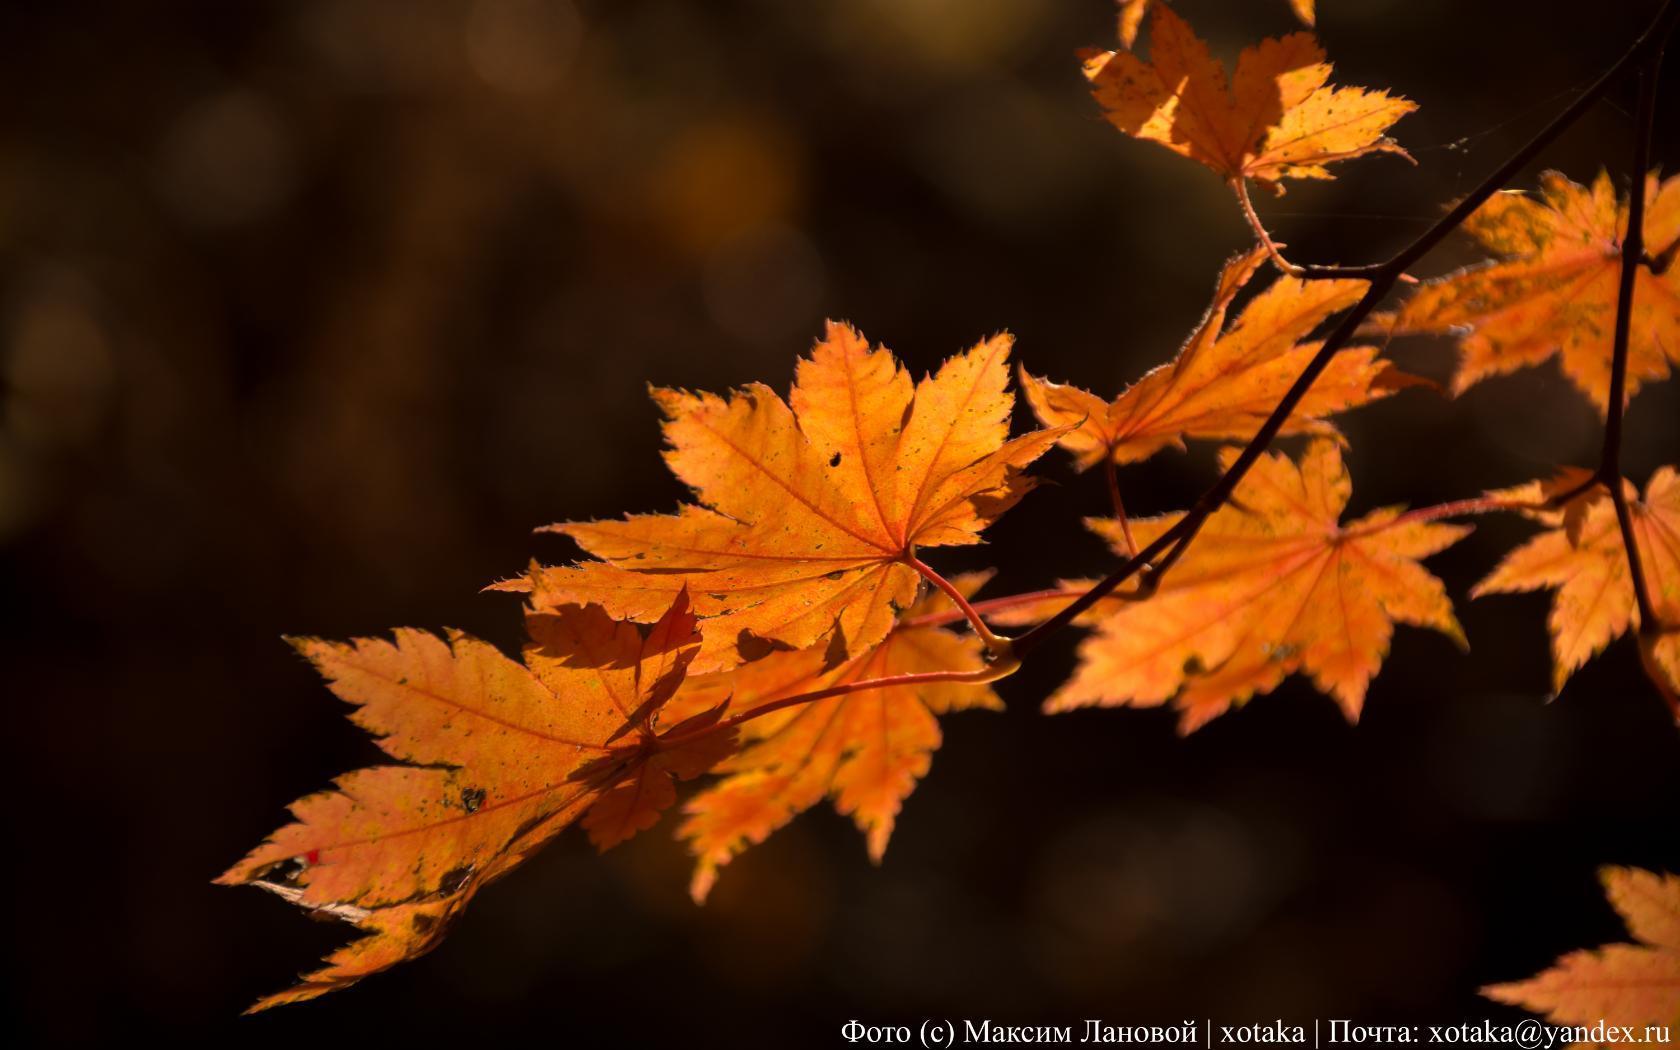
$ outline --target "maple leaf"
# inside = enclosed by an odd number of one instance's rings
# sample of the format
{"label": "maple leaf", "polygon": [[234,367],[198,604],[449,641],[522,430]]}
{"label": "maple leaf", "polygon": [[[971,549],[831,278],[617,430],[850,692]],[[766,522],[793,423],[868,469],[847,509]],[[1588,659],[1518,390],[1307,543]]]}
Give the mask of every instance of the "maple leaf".
{"label": "maple leaf", "polygon": [[[1563,511],[1535,515],[1552,526],[1510,553],[1472,591],[1472,596],[1556,588],[1548,621],[1553,657],[1553,690],[1560,690],[1573,672],[1640,621],[1629,564],[1613,502],[1601,496],[1581,503],[1572,522]],[[1667,629],[1643,640],[1647,669],[1672,702],[1680,680],[1680,588],[1680,474],[1666,465],[1652,475],[1642,500],[1629,498],[1629,509],[1649,593]]]}
{"label": "maple leaf", "polygon": [[1638,943],[1620,943],[1569,953],[1559,958],[1553,967],[1527,980],[1483,987],[1483,996],[1541,1014],[1555,1024],[1573,1026],[1631,1026],[1640,1032],[1648,1025],[1672,1025],[1680,1021],[1680,877],[1627,868],[1605,867],[1599,874],[1608,898]]}
{"label": "maple leaf", "polygon": [[[1139,28],[1153,0],[1120,0],[1119,9],[1119,35],[1122,45],[1129,49],[1134,45]],[[1309,26],[1315,23],[1315,0],[1289,0],[1290,6],[1300,21]]]}
{"label": "maple leaf", "polygon": [[732,734],[700,732],[716,715],[701,712],[662,733],[656,731],[658,711],[676,691],[701,644],[685,593],[681,593],[647,634],[595,607],[567,607],[532,619],[532,640],[522,665],[482,641],[451,631],[446,640],[423,630],[398,629],[391,641],[364,637],[344,644],[305,638],[294,641],[387,754],[410,765],[377,766],[340,776],[333,790],[304,797],[291,806],[295,818],[216,880],[224,884],[256,884],[308,909],[349,920],[373,934],[330,957],[326,968],[259,1006],[307,998],[428,950],[470,896],[578,818],[602,850],[650,825],[675,798],[670,780],[698,775],[733,749]]}
{"label": "maple leaf", "polygon": [[[1270,692],[1290,673],[1308,673],[1318,688],[1334,698],[1350,721],[1358,720],[1369,683],[1381,666],[1396,622],[1436,629],[1463,646],[1467,645],[1443,585],[1418,562],[1468,534],[1470,528],[1409,518],[1397,508],[1380,509],[1343,526],[1339,520],[1352,491],[1337,445],[1316,439],[1297,465],[1278,453],[1258,459],[1225,506],[1210,516],[1181,560],[1146,602],[1106,599],[1083,622],[1096,622],[1096,631],[1081,643],[1079,668],[1044,705],[1052,713],[1090,706],[1155,706],[1172,699],[1180,713],[1180,732],[1188,733],[1257,693]],[[1178,523],[1182,513],[1131,521],[1137,543],[1148,544]],[[1117,523],[1102,518],[1089,524],[1118,545]],[[1221,461],[1227,468],[1238,450],[1226,449]]]}
{"label": "maple leaf", "polygon": [[916,547],[974,544],[982,530],[1033,487],[1021,470],[1054,443],[1057,431],[1039,431],[1008,440],[1012,398],[1007,388],[1010,336],[998,335],[947,361],[937,373],[915,384],[886,348],[873,348],[847,325],[833,323],[798,369],[789,404],[759,383],[725,397],[668,390],[653,392],[666,415],[667,463],[704,503],[673,514],[550,526],[602,560],[570,567],[540,568],[497,589],[527,591],[534,610],[593,601],[617,615],[639,620],[657,612],[677,589],[687,585],[708,628],[694,671],[725,670],[763,652],[763,641],[801,650],[835,635],[861,652],[883,639],[899,613],[914,601],[920,580],[910,561]]}
{"label": "maple leaf", "polygon": [[[1564,374],[1604,412],[1608,403],[1622,236],[1628,221],[1627,202],[1618,200],[1607,173],[1601,172],[1589,190],[1554,171],[1541,175],[1539,199],[1513,192],[1495,194],[1466,221],[1463,227],[1504,261],[1468,268],[1425,284],[1399,309],[1394,334],[1462,333],[1459,365],[1451,383],[1457,394],[1483,379],[1543,362],[1557,354]],[[1680,268],[1670,265],[1660,274],[1649,260],[1638,267],[1629,332],[1626,393],[1630,400],[1641,384],[1667,377],[1671,363],[1680,363]],[[1659,183],[1654,174],[1646,180],[1647,209],[1644,233],[1653,260],[1672,253],[1680,237],[1680,176]]]}
{"label": "maple leaf", "polygon": [[[1327,164],[1379,151],[1410,157],[1383,133],[1416,105],[1384,91],[1328,86],[1332,69],[1311,33],[1296,33],[1243,50],[1232,79],[1185,22],[1162,3],[1151,9],[1151,61],[1147,63],[1125,50],[1084,55],[1083,70],[1108,120],[1127,135],[1156,143],[1208,167],[1231,181],[1249,178],[1279,193],[1282,178],[1331,179]],[[1127,8],[1122,15],[1122,38],[1126,32]]]}
{"label": "maple leaf", "polygon": [[[903,801],[930,767],[932,754],[942,743],[936,715],[972,708],[1002,709],[1002,702],[988,685],[951,682],[930,682],[862,690],[765,715],[742,726],[745,746],[715,769],[726,777],[685,804],[688,819],[678,829],[699,859],[690,890],[696,901],[703,900],[715,882],[720,867],[826,797],[865,834],[871,859],[881,861]],[[693,677],[673,703],[673,708],[705,710],[726,698],[730,712],[747,712],[786,697],[868,679],[938,671],[974,671],[983,668],[983,646],[976,636],[902,623],[872,650],[835,665],[830,654],[817,650],[777,653],[731,672]],[[907,612],[907,620],[952,606],[945,596],[935,591]],[[965,597],[972,595],[990,574],[962,575],[951,581]]]}
{"label": "maple leaf", "polygon": [[[1298,342],[1325,318],[1359,300],[1368,284],[1360,280],[1312,280],[1281,277],[1252,299],[1228,330],[1224,330],[1227,311],[1235,296],[1267,258],[1259,248],[1226,263],[1211,307],[1175,360],[1152,370],[1110,403],[1083,389],[1020,374],[1022,390],[1040,421],[1051,426],[1072,426],[1057,442],[1073,454],[1080,471],[1109,457],[1119,464],[1145,459],[1167,446],[1182,447],[1184,438],[1245,440],[1257,431],[1321,346],[1316,342]],[[1292,414],[1282,433],[1335,434],[1335,428],[1323,417],[1385,397],[1404,386],[1422,382],[1379,360],[1377,348],[1357,346],[1342,349]]]}

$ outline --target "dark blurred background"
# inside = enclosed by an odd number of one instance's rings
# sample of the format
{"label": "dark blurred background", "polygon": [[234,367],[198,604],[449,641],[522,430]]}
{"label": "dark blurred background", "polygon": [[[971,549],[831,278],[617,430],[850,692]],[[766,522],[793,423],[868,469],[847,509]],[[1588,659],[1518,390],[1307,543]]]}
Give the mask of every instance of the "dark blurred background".
{"label": "dark blurred background", "polygon": [[[1203,310],[1220,262],[1248,242],[1239,214],[1214,175],[1105,126],[1083,87],[1072,52],[1114,39],[1109,0],[203,2],[164,4],[11,2],[0,9],[0,569],[10,624],[0,644],[13,763],[6,1023],[29,1042],[100,1042],[171,1033],[307,1046],[368,1036],[802,1045],[836,1043],[841,1023],[974,1017],[1016,1023],[1299,1020],[1437,1021],[1499,1014],[1474,988],[1530,974],[1564,950],[1622,937],[1592,878],[1603,862],[1679,868],[1680,740],[1624,640],[1549,703],[1544,595],[1461,603],[1472,655],[1431,634],[1402,628],[1357,730],[1300,679],[1181,742],[1168,712],[1034,713],[1071,661],[1072,638],[1002,686],[1008,713],[957,715],[879,870],[848,823],[817,810],[729,867],[706,908],[690,905],[672,822],[601,858],[573,833],[480,899],[439,952],[345,993],[248,1020],[234,1014],[348,937],[261,893],[211,887],[209,879],[283,820],[285,803],[378,756],[280,634],[355,635],[402,624],[459,626],[516,649],[518,604],[477,588],[570,546],[529,530],[548,521],[671,509],[684,494],[663,468],[648,381],[716,390],[758,378],[782,388],[825,317],[849,318],[920,371],[1000,327],[1035,371],[1110,393],[1171,354]],[[1395,88],[1422,105],[1395,130],[1420,164],[1372,157],[1260,207],[1300,260],[1371,262],[1406,242],[1619,54],[1657,4],[1323,0],[1321,32],[1343,83]],[[1595,457],[1600,425],[1585,401],[1549,366],[1481,385],[1457,401],[1416,390],[1348,417],[1356,510],[1461,497]],[[1048,486],[1003,520],[986,549],[937,553],[941,568],[999,564],[998,594],[1101,567],[1105,554],[1072,523],[1103,508],[1101,484],[1047,456]],[[1626,185],[1632,92],[1617,90],[1537,164],[1588,180],[1603,163]],[[1179,7],[1229,60],[1244,43],[1294,28],[1283,0],[1183,0]],[[1631,407],[1626,466],[1639,481],[1680,451],[1676,383],[1648,388]],[[1211,448],[1127,471],[1129,501],[1144,514],[1185,505],[1213,476]],[[1431,565],[1459,596],[1531,527],[1490,519]],[[1665,87],[1657,151],[1676,167],[1680,68]],[[1450,369],[1449,343],[1408,342],[1395,356],[1438,379]],[[1433,274],[1477,257],[1456,238],[1422,268]]]}

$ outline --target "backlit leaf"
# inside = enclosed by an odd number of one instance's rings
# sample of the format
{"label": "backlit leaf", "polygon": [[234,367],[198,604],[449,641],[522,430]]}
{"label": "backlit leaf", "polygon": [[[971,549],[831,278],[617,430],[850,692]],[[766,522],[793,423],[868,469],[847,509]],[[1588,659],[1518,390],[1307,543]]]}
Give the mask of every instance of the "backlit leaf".
{"label": "backlit leaf", "polygon": [[256,884],[316,913],[350,921],[371,935],[339,951],[298,987],[260,1002],[258,1008],[315,996],[429,950],[470,897],[578,818],[603,850],[646,827],[675,799],[670,780],[699,775],[733,749],[730,732],[694,732],[709,721],[704,713],[660,733],[657,714],[679,687],[701,643],[685,594],[681,593],[647,633],[594,607],[567,607],[534,619],[525,665],[458,631],[443,639],[426,632],[400,628],[391,641],[369,638],[341,644],[306,638],[295,642],[389,755],[409,764],[362,769],[339,778],[333,790],[305,797],[291,807],[297,822],[283,827],[217,880],[225,884]]}
{"label": "backlit leaf", "polygon": [[[1541,363],[1556,355],[1566,376],[1604,412],[1608,402],[1622,235],[1627,226],[1627,201],[1619,201],[1607,173],[1601,173],[1590,188],[1576,184],[1555,171],[1541,175],[1539,198],[1509,191],[1492,196],[1463,226],[1501,260],[1426,283],[1401,307],[1394,330],[1396,334],[1459,334],[1460,363],[1451,386],[1458,393],[1483,379]],[[1628,348],[1627,394],[1630,398],[1642,384],[1666,378],[1673,363],[1680,363],[1680,266],[1670,266],[1659,276],[1647,262],[1637,272]],[[1659,182],[1654,174],[1646,180],[1647,210],[1644,233],[1649,257],[1657,258],[1680,241],[1680,176]]]}
{"label": "backlit leaf", "polygon": [[[1282,178],[1333,179],[1326,165],[1374,152],[1406,153],[1384,135],[1390,126],[1417,106],[1386,91],[1331,87],[1328,82],[1332,69],[1311,33],[1296,33],[1243,50],[1231,79],[1200,38],[1167,5],[1157,3],[1151,10],[1150,62],[1126,50],[1096,53],[1084,58],[1084,72],[1109,121],[1128,135],[1158,144],[1205,165],[1228,179],[1248,178],[1279,191]],[[1122,7],[1120,36],[1128,48],[1141,14],[1141,4]]]}
{"label": "backlit leaf", "polygon": [[1643,1036],[1647,1025],[1673,1026],[1680,1022],[1680,877],[1627,868],[1606,867],[1600,874],[1607,896],[1638,943],[1621,943],[1566,954],[1551,968],[1527,980],[1484,987],[1481,993],[1492,999],[1538,1013],[1557,1025],[1628,1027]]}
{"label": "backlit leaf", "polygon": [[[1093,706],[1154,706],[1173,700],[1183,732],[1190,732],[1257,693],[1269,692],[1291,673],[1307,673],[1319,689],[1333,697],[1351,722],[1359,717],[1368,686],[1388,652],[1394,622],[1432,628],[1466,645],[1443,585],[1418,560],[1452,545],[1470,529],[1408,518],[1396,508],[1383,508],[1344,525],[1339,522],[1352,490],[1336,444],[1315,440],[1298,465],[1280,454],[1263,455],[1239,485],[1229,503],[1213,514],[1154,595],[1141,603],[1108,598],[1083,619],[1096,628],[1081,645],[1076,674],[1045,703],[1051,713]],[[1132,531],[1141,545],[1151,542],[1179,522],[1176,515],[1132,520]],[[1113,542],[1119,541],[1116,523],[1103,519],[1091,524]],[[1041,615],[1065,603],[1048,603],[1032,611]]]}
{"label": "backlit leaf", "polygon": [[[1472,596],[1549,589],[1556,590],[1548,620],[1553,658],[1553,689],[1560,690],[1571,674],[1638,622],[1631,570],[1613,504],[1607,497],[1589,500],[1574,528],[1562,512],[1543,519],[1553,526],[1510,553],[1472,592]],[[1658,613],[1669,628],[1680,626],[1680,476],[1673,467],[1662,467],[1651,476],[1643,499],[1630,499],[1631,518],[1647,584]],[[1672,629],[1647,642],[1646,664],[1661,687],[1672,697],[1680,676],[1673,670],[1680,662],[1680,637]]]}
{"label": "backlit leaf", "polygon": [[695,671],[725,670],[763,652],[765,641],[800,650],[837,636],[856,653],[876,645],[915,598],[920,577],[904,560],[914,548],[978,543],[981,531],[1033,487],[1021,470],[1052,445],[1059,432],[1046,429],[1009,440],[1008,335],[995,336],[947,362],[937,373],[915,384],[885,348],[875,349],[846,325],[834,324],[799,367],[789,404],[759,383],[725,397],[660,389],[654,396],[666,413],[667,463],[701,500],[673,514],[552,526],[601,560],[571,567],[541,568],[498,589],[529,592],[533,611],[586,601],[637,621],[655,615],[686,585],[707,627]]}
{"label": "backlit leaf", "polygon": [[[1227,263],[1209,311],[1174,361],[1154,369],[1110,402],[1077,387],[1050,382],[1021,372],[1022,390],[1039,420],[1049,426],[1074,428],[1057,438],[1082,470],[1109,457],[1119,464],[1145,459],[1167,446],[1183,447],[1183,439],[1246,440],[1256,432],[1320,347],[1318,342],[1301,342],[1324,318],[1353,304],[1363,295],[1367,282],[1356,280],[1302,280],[1282,276],[1253,299],[1227,329],[1224,322],[1232,299],[1267,258],[1261,249]],[[1340,351],[1291,415],[1282,433],[1336,434],[1326,416],[1376,400],[1418,380],[1381,361],[1375,348],[1355,345]]]}

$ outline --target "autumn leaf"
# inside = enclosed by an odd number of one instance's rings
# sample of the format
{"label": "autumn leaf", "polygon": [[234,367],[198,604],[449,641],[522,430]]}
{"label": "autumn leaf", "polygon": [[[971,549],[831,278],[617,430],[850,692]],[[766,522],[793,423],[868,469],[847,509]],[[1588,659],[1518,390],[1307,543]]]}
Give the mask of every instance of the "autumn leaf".
{"label": "autumn leaf", "polygon": [[1647,675],[1664,699],[1675,719],[1680,726],[1680,606],[1672,603],[1658,610],[1663,617],[1663,626],[1659,631],[1639,635],[1641,660]]}
{"label": "autumn leaf", "polygon": [[[1002,703],[987,684],[931,682],[857,691],[769,714],[743,725],[744,748],[716,768],[725,778],[685,804],[688,817],[679,830],[699,859],[690,890],[697,901],[708,895],[721,867],[827,796],[865,834],[871,859],[880,862],[902,803],[928,769],[942,739],[936,715],[972,708],[1001,709]],[[784,698],[851,682],[936,671],[973,671],[982,668],[983,646],[974,635],[901,624],[871,651],[837,664],[822,650],[777,653],[732,672],[693,677],[671,706],[705,710],[725,698],[732,713],[750,711]],[[907,619],[951,607],[944,595],[935,592],[908,611]],[[965,596],[971,595],[990,574],[971,574],[952,581]]]}
{"label": "autumn leaf", "polygon": [[456,891],[414,902],[370,909],[348,904],[311,905],[303,901],[301,891],[283,882],[261,881],[252,883],[302,907],[319,918],[346,921],[367,934],[326,956],[323,967],[302,975],[296,985],[258,1000],[245,1013],[254,1013],[282,1005],[310,1000],[425,954],[436,948],[466,905],[481,886],[511,869],[551,834],[545,822],[518,841],[533,843],[522,851],[517,843],[495,859],[482,876],[467,881]]}
{"label": "autumn leaf", "polygon": [[[1120,0],[1119,35],[1122,45],[1129,49],[1133,46],[1143,19],[1153,0]],[[1300,21],[1310,26],[1315,22],[1315,0],[1289,0],[1290,6]]]}
{"label": "autumn leaf", "polygon": [[259,1006],[307,998],[428,950],[470,896],[578,818],[603,850],[647,826],[675,799],[670,780],[698,775],[733,748],[731,734],[695,732],[716,717],[702,712],[660,734],[657,713],[678,688],[701,643],[685,594],[681,593],[646,636],[632,623],[613,621],[599,608],[568,607],[534,618],[524,665],[483,642],[454,631],[445,639],[421,630],[398,629],[391,640],[366,638],[344,644],[304,638],[294,641],[386,753],[405,763],[360,770],[338,778],[333,790],[305,797],[291,806],[296,818],[216,880],[225,884],[255,884],[315,912],[348,920],[372,934],[329,958],[327,968]]}
{"label": "autumn leaf", "polygon": [[[324,967],[300,976],[298,985],[260,999],[245,1012],[254,1013],[281,1005],[306,1001],[348,986],[361,979],[423,955],[437,946],[475,887],[437,899],[370,910],[350,905],[341,905],[310,909],[317,914],[350,922],[367,934],[326,956]],[[264,888],[285,889],[269,883]]]}
{"label": "autumn leaf", "polygon": [[534,611],[575,603],[598,603],[615,615],[639,620],[656,615],[677,589],[687,585],[706,624],[706,639],[694,671],[726,670],[773,647],[804,649],[836,636],[859,653],[879,642],[914,600],[920,580],[909,559],[917,547],[968,544],[1033,486],[1021,470],[1050,447],[1059,433],[1045,430],[1008,440],[1012,398],[1007,388],[1010,336],[998,335],[949,360],[937,373],[915,384],[886,348],[873,349],[849,326],[834,323],[799,367],[789,404],[759,383],[725,397],[659,389],[653,396],[666,413],[667,463],[702,501],[673,514],[551,526],[602,560],[571,567],[534,568],[528,576],[497,587],[528,592]]}
{"label": "autumn leaf", "polygon": [[1608,898],[1637,943],[1619,943],[1565,954],[1553,967],[1527,980],[1483,987],[1483,996],[1540,1014],[1555,1024],[1570,1026],[1630,1026],[1641,1033],[1649,1025],[1672,1026],[1680,1022],[1680,877],[1627,868],[1606,867],[1599,873]]}
{"label": "autumn leaf", "polygon": [[[1570,523],[1562,512],[1539,516],[1552,526],[1507,555],[1495,569],[1472,590],[1472,596],[1550,589],[1556,590],[1548,620],[1553,658],[1553,690],[1560,690],[1573,672],[1639,622],[1629,563],[1613,503],[1605,497],[1587,501],[1577,524]],[[1661,467],[1651,477],[1642,500],[1630,499],[1629,510],[1648,589],[1666,628],[1680,626],[1680,476],[1673,467]],[[1669,629],[1646,640],[1646,663],[1659,685],[1672,698],[1680,678],[1680,635]]]}
{"label": "autumn leaf", "polygon": [[[1604,412],[1608,403],[1622,236],[1629,216],[1626,201],[1619,201],[1607,173],[1601,172],[1590,188],[1573,183],[1559,172],[1542,174],[1538,199],[1512,192],[1494,195],[1463,226],[1502,261],[1466,269],[1424,285],[1400,308],[1394,328],[1396,334],[1460,334],[1460,363],[1451,384],[1455,394],[1484,379],[1541,363],[1557,354],[1564,374]],[[1629,331],[1626,392],[1630,399],[1643,383],[1663,379],[1680,359],[1680,267],[1669,265],[1660,274],[1649,260],[1638,268]],[[1655,174],[1646,179],[1647,209],[1644,234],[1652,260],[1672,252],[1680,236],[1680,176],[1659,183]]]}
{"label": "autumn leaf", "polygon": [[[1109,121],[1128,135],[1158,144],[1209,167],[1229,181],[1249,178],[1280,193],[1282,178],[1333,179],[1326,165],[1374,152],[1407,153],[1383,135],[1391,125],[1417,107],[1411,102],[1383,91],[1328,86],[1332,69],[1311,33],[1296,33],[1243,50],[1231,79],[1188,25],[1163,3],[1151,9],[1151,61],[1146,63],[1126,49],[1085,55],[1083,70]],[[1122,9],[1121,36],[1126,40],[1128,20],[1142,16],[1137,4]]]}
{"label": "autumn leaf", "polygon": [[[1388,651],[1394,622],[1436,629],[1464,647],[1465,640],[1443,585],[1418,562],[1458,541],[1470,528],[1409,517],[1396,508],[1380,509],[1345,525],[1339,523],[1352,489],[1337,445],[1320,439],[1311,444],[1298,466],[1281,454],[1265,454],[1251,469],[1225,506],[1213,514],[1154,595],[1141,603],[1108,598],[1089,618],[1097,628],[1080,646],[1078,670],[1044,705],[1050,713],[1094,706],[1155,706],[1171,700],[1180,712],[1180,731],[1188,733],[1252,696],[1272,690],[1290,673],[1308,673],[1317,687],[1334,698],[1350,721],[1358,719],[1368,687]],[[1147,545],[1175,525],[1182,514],[1132,520],[1136,541]],[[1113,543],[1120,543],[1117,523],[1104,519],[1091,524]],[[1228,467],[1236,451],[1227,449],[1221,462]]]}
{"label": "autumn leaf", "polygon": [[[1169,446],[1182,447],[1184,439],[1245,440],[1255,433],[1321,346],[1316,342],[1299,342],[1328,316],[1355,303],[1368,284],[1359,280],[1303,280],[1281,276],[1251,301],[1227,330],[1224,323],[1231,301],[1266,259],[1264,249],[1257,249],[1226,264],[1209,311],[1174,361],[1154,369],[1110,402],[1079,388],[1038,379],[1021,370],[1021,389],[1040,421],[1052,427],[1072,426],[1058,440],[1083,470],[1109,457],[1118,463],[1140,461]],[[1282,433],[1336,434],[1325,416],[1388,396],[1400,387],[1422,382],[1379,360],[1377,348],[1356,346],[1341,350],[1289,418]]]}

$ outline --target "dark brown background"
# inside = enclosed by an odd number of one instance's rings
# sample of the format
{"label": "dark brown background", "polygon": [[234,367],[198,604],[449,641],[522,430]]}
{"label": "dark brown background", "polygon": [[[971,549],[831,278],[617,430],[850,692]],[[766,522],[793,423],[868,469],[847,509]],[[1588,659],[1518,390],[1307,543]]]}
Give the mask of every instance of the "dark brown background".
{"label": "dark brown background", "polygon": [[[400,1038],[824,1045],[845,1021],[981,1017],[1016,1023],[1296,1020],[1441,1021],[1494,1013],[1473,988],[1532,972],[1563,950],[1622,936],[1592,881],[1599,863],[1679,866],[1680,740],[1621,642],[1548,705],[1542,596],[1461,604],[1475,653],[1402,629],[1357,730],[1299,680],[1182,742],[1165,712],[1034,713],[1071,660],[1071,639],[1002,687],[1009,713],[957,716],[879,871],[848,824],[817,811],[730,867],[707,908],[692,907],[670,823],[601,859],[574,833],[482,898],[438,953],[320,1003],[239,1021],[233,1014],[346,937],[259,893],[210,887],[208,879],[281,821],[285,802],[378,755],[279,636],[454,624],[515,647],[517,603],[475,590],[567,545],[528,530],[551,520],[670,509],[683,494],[662,468],[647,381],[717,390],[758,378],[782,387],[825,316],[849,318],[920,369],[1005,326],[1034,370],[1110,392],[1173,352],[1246,230],[1214,176],[1104,126],[1086,95],[1071,53],[1113,39],[1108,0],[205,2],[165,4],[9,3],[0,15],[0,582],[12,616],[0,648],[11,760],[8,1022],[31,1042],[107,1041],[174,1032],[308,1047],[378,1032]],[[1323,0],[1323,34],[1344,83],[1392,86],[1423,106],[1396,129],[1420,165],[1374,157],[1262,207],[1301,259],[1368,261],[1392,251],[1532,132],[1629,41],[1656,4]],[[1550,366],[1447,400],[1415,391],[1350,417],[1356,509],[1460,497],[1594,456],[1598,422]],[[986,550],[939,553],[942,568],[999,563],[998,594],[1103,564],[1096,542],[1070,536],[1076,515],[1102,509],[1101,487],[1050,458],[1050,486],[1005,519]],[[1625,185],[1630,92],[1617,91],[1545,158],[1580,180],[1607,162]],[[1284,0],[1184,0],[1181,7],[1224,53],[1291,26]],[[1628,471],[1641,480],[1678,449],[1674,383],[1642,393],[1629,413]],[[1211,448],[1128,471],[1133,505],[1144,513],[1181,506],[1211,478]],[[1493,519],[1431,564],[1459,595],[1529,528]],[[1676,166],[1676,75],[1665,90],[1658,153]],[[1447,343],[1396,347],[1414,368],[1445,375]],[[1427,262],[1434,273],[1474,257],[1458,239]]]}

